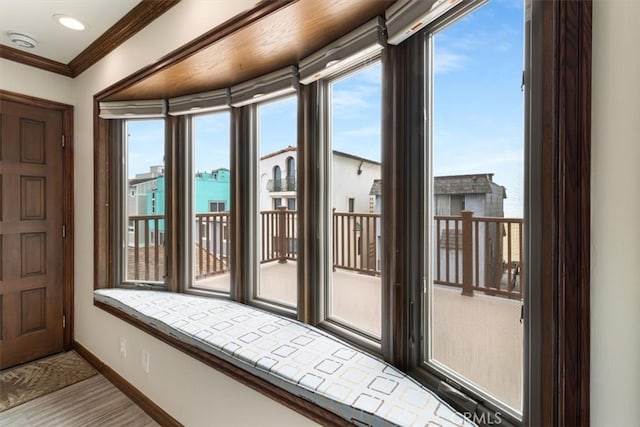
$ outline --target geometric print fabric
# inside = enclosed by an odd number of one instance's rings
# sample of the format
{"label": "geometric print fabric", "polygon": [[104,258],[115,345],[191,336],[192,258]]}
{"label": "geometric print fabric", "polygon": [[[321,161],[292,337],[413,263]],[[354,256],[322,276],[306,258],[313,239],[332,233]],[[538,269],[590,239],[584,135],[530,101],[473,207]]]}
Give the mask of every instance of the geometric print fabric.
{"label": "geometric print fabric", "polygon": [[120,310],[177,339],[195,346],[294,394],[304,398],[358,425],[383,426],[474,426],[469,420],[459,414],[429,390],[389,364],[357,349],[347,343],[312,326],[252,307],[228,300],[159,291],[120,289],[101,289],[94,292],[94,299]]}

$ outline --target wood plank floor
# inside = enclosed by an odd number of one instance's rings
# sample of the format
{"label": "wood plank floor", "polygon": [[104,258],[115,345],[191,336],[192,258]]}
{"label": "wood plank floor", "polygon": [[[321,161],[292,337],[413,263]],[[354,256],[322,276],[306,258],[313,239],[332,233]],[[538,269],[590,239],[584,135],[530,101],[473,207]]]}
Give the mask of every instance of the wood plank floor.
{"label": "wood plank floor", "polygon": [[67,426],[82,427],[89,426],[136,427],[159,426],[150,417],[100,374],[93,377],[0,413],[0,426],[35,427]]}

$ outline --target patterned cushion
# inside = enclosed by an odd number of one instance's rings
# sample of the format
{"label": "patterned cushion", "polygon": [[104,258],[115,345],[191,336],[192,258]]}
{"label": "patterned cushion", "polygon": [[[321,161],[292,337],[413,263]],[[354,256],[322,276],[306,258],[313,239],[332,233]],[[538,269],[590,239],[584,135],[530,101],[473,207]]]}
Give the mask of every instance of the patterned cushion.
{"label": "patterned cushion", "polygon": [[161,331],[229,362],[273,384],[329,410],[350,421],[373,426],[470,426],[474,425],[417,382],[392,366],[314,327],[248,306],[227,300],[156,291],[119,289],[104,289],[95,291],[95,299],[123,311]]}

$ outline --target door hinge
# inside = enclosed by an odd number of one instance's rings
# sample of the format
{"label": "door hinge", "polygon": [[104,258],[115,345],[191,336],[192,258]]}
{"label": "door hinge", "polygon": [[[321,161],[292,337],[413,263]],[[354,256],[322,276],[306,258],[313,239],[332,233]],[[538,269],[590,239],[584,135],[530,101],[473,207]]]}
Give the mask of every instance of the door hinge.
{"label": "door hinge", "polygon": [[62,327],[65,328],[66,328],[66,317],[64,314],[62,317]]}
{"label": "door hinge", "polygon": [[64,149],[65,145],[65,135],[62,135],[62,146]]}
{"label": "door hinge", "polygon": [[62,238],[66,238],[66,227],[64,224],[62,227]]}

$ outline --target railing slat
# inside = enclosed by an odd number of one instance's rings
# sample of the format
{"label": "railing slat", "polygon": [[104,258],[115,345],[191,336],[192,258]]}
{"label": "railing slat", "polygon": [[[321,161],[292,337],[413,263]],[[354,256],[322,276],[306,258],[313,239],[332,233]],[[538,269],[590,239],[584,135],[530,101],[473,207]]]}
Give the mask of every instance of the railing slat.
{"label": "railing slat", "polygon": [[[523,220],[518,218],[482,217],[472,217],[471,238],[466,239],[464,222],[461,216],[434,215],[434,234],[433,239],[435,252],[432,256],[435,263],[432,280],[434,284],[463,288],[466,265],[464,253],[466,245],[471,245],[470,257],[471,261],[472,289],[491,295],[518,299],[522,299],[524,270],[523,255]],[[461,281],[459,275],[462,262],[463,276]],[[462,233],[462,246],[460,246],[460,233]],[[506,288],[501,287],[506,280]],[[463,223],[461,231],[459,223]]]}

